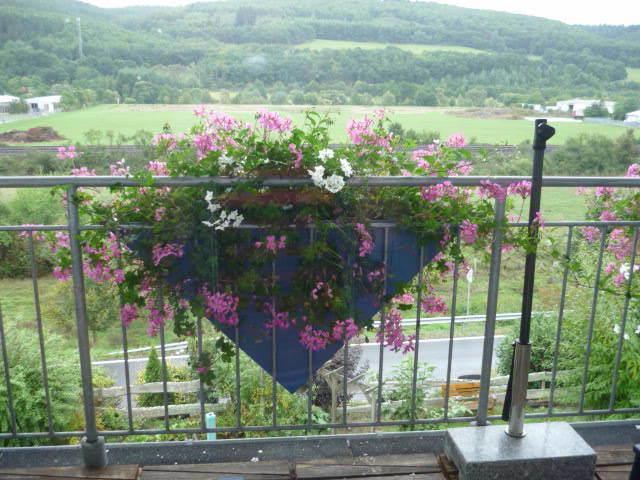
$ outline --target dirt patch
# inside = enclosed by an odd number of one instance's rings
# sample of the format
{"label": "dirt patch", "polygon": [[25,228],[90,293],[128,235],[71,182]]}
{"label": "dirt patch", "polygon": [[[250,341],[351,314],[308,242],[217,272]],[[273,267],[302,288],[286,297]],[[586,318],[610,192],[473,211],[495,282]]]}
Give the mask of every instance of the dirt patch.
{"label": "dirt patch", "polygon": [[531,110],[503,108],[483,108],[480,107],[476,108],[469,108],[450,110],[445,113],[464,118],[487,119],[501,119],[516,120],[521,119],[526,115],[531,115]]}
{"label": "dirt patch", "polygon": [[52,141],[63,140],[65,138],[60,135],[52,127],[35,127],[25,131],[15,130],[7,131],[9,132],[0,133],[0,142],[13,143],[24,143],[47,142]]}

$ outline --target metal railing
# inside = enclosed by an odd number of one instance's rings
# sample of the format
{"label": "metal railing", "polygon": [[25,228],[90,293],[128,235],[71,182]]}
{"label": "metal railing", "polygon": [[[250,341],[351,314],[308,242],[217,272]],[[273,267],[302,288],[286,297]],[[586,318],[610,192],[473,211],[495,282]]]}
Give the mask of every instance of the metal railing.
{"label": "metal railing", "polygon": [[[0,292],[0,342],[6,397],[1,399],[10,419],[8,431],[0,432],[0,440],[23,439],[50,439],[82,437],[85,462],[89,465],[101,465],[105,460],[104,438],[162,434],[239,434],[251,432],[299,432],[398,428],[414,429],[424,425],[474,421],[481,426],[501,417],[491,413],[491,383],[502,262],[503,224],[512,229],[526,227],[526,223],[505,222],[505,200],[497,199],[495,205],[495,223],[490,256],[479,388],[475,415],[456,416],[452,414],[451,388],[453,372],[459,264],[454,265],[446,356],[442,415],[422,419],[417,411],[418,370],[420,352],[429,345],[419,339],[426,322],[421,316],[421,297],[424,287],[423,268],[418,268],[415,328],[416,341],[413,356],[412,389],[409,415],[405,418],[385,418],[385,348],[379,344],[377,374],[371,392],[375,392],[372,419],[349,419],[348,400],[351,394],[347,368],[343,368],[340,385],[342,400],[341,419],[328,423],[313,423],[313,390],[312,351],[308,359],[308,387],[306,393],[306,421],[296,424],[281,424],[278,420],[276,404],[280,393],[276,387],[276,373],[272,373],[271,422],[265,425],[248,425],[243,423],[240,395],[243,373],[240,366],[239,331],[236,326],[233,366],[236,401],[235,425],[210,428],[206,424],[206,386],[199,382],[200,426],[192,428],[175,428],[171,426],[168,399],[168,361],[164,327],[159,332],[162,371],[163,423],[162,428],[138,428],[133,414],[131,378],[127,331],[123,326],[121,336],[125,380],[127,428],[122,430],[102,430],[97,426],[82,254],[80,231],[105,228],[99,225],[81,225],[77,204],[67,201],[67,225],[1,225],[0,231],[26,234],[30,259],[30,266],[39,349],[42,384],[44,390],[48,425],[46,431],[21,431],[13,402],[10,357],[12,345],[7,345],[2,303],[7,300],[4,292]],[[54,430],[39,287],[39,277],[34,246],[34,231],[68,231],[72,261],[72,274],[84,415],[84,430],[67,432]],[[584,405],[599,293],[598,279],[602,268],[606,229],[619,226],[631,227],[634,231],[633,246],[637,246],[639,221],[565,221],[546,221],[546,227],[566,230],[566,257],[570,259],[576,239],[576,229],[590,225],[600,230],[597,272],[588,324],[582,380],[577,408],[557,408],[558,361],[566,306],[569,266],[563,268],[557,315],[557,325],[547,409],[528,414],[530,418],[567,417],[640,413],[640,407],[616,408],[617,385],[624,331],[629,309],[629,297],[625,300],[621,321],[622,327],[612,372],[612,388],[608,409],[589,409]],[[68,200],[74,198],[78,189],[85,187],[138,186],[136,179],[117,177],[2,177],[0,188],[66,187]],[[351,188],[425,186],[447,181],[456,186],[480,186],[485,179],[505,186],[528,177],[365,177],[349,179]],[[604,177],[546,177],[543,182],[544,187],[605,187],[640,188],[640,178]],[[154,186],[182,188],[200,186],[231,185],[239,180],[233,178],[156,177]],[[310,179],[264,179],[265,186],[310,186]],[[395,227],[391,222],[380,222],[374,226],[384,230],[384,264],[388,261],[389,232]],[[197,321],[196,351],[203,352],[203,325]],[[277,335],[272,335],[273,366],[276,366]],[[634,247],[628,283],[630,288],[636,259]],[[349,363],[349,341],[342,351],[344,364]],[[420,267],[424,266],[424,249],[420,246]],[[377,327],[384,336],[384,323]],[[277,266],[274,260],[272,274],[276,274]]]}

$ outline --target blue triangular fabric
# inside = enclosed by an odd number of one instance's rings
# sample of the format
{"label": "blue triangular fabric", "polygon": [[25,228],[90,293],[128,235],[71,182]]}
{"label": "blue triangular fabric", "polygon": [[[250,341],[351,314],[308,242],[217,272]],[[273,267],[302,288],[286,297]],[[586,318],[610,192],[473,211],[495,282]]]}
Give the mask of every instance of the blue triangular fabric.
{"label": "blue triangular fabric", "polygon": [[[294,392],[307,383],[309,376],[308,352],[299,341],[299,333],[296,328],[282,329],[276,329],[275,373],[276,381],[289,392]],[[409,282],[416,276],[419,266],[420,249],[415,234],[403,229],[393,228],[389,230],[389,236],[387,272],[388,276],[386,296],[396,295],[400,286]],[[239,311],[239,347],[268,373],[273,375],[273,354],[271,329],[264,327],[269,318],[262,308],[252,305]],[[193,258],[204,253],[202,238],[185,246],[185,255],[175,263],[168,277],[168,281],[175,284],[183,279],[197,277],[196,273],[201,265],[193,265]],[[298,256],[280,252],[275,259],[276,269],[280,291],[285,293],[290,289],[300,260]],[[381,306],[379,296],[362,288],[356,287],[354,292],[355,312],[359,319],[372,319],[379,311]],[[374,249],[368,258],[373,263],[383,264],[384,255],[384,227],[373,227],[368,229],[374,240]],[[328,345],[326,349],[313,352],[311,369],[313,374],[343,346],[342,341]],[[425,264],[433,259],[438,252],[438,241],[434,240],[424,245],[424,260]],[[211,320],[231,341],[235,343],[235,327],[220,325]],[[309,240],[307,229],[298,229],[299,245],[308,244]],[[259,238],[263,239],[264,231],[254,231],[251,236],[251,242]],[[188,288],[194,296],[200,285],[191,284]],[[352,247],[349,241],[345,243],[343,258],[347,259],[347,249]],[[263,272],[266,278],[271,275],[270,269]],[[340,245],[339,240],[335,240],[335,244]]]}

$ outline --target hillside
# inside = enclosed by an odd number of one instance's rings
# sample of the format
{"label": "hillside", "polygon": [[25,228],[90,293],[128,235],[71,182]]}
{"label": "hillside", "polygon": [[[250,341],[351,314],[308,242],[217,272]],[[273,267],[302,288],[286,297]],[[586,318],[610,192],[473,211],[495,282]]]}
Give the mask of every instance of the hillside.
{"label": "hillside", "polygon": [[[425,2],[359,0],[351,1],[273,0],[199,3],[187,7],[102,9],[73,0],[3,0],[0,4],[0,90],[19,95],[63,92],[67,109],[95,103],[193,103],[208,101],[251,103],[386,104],[391,105],[458,106],[511,105],[521,103],[547,103],[563,97],[588,96],[616,98],[639,97],[640,83],[629,78],[626,70],[640,67],[640,35],[635,27],[581,27],[535,17],[462,8]],[[83,58],[79,57],[75,17],[82,20]]]}

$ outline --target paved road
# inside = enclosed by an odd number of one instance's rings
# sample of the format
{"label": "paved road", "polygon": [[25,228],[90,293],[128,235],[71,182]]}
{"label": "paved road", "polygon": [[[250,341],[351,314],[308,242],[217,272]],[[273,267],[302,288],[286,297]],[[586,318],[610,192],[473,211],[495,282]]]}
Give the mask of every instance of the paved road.
{"label": "paved road", "polygon": [[[452,370],[452,378],[456,378],[461,375],[480,374],[482,354],[483,337],[463,337],[454,339]],[[419,351],[419,361],[428,363],[435,366],[434,377],[440,379],[446,378],[448,351],[449,344],[448,339],[421,340]],[[93,362],[94,367],[100,367],[115,380],[116,385],[121,386],[125,385],[124,361],[120,360]],[[361,362],[368,362],[370,369],[377,371],[379,358],[379,344],[371,343],[361,345],[363,351]],[[383,377],[387,378],[393,374],[394,367],[400,363],[405,357],[402,353],[394,353],[385,348],[383,366]],[[146,358],[130,359],[130,373],[131,383],[137,383],[138,373],[143,370],[147,360]],[[169,365],[182,366],[187,364],[188,355],[174,355],[166,357]],[[494,342],[494,351],[493,366],[496,361],[495,350],[504,336],[496,336]]]}
{"label": "paved road", "polygon": [[[484,337],[463,337],[454,339],[451,378],[456,378],[461,375],[480,374],[481,370],[482,352]],[[419,354],[419,362],[425,362],[435,366],[434,378],[445,379],[446,375],[449,343],[448,339],[432,339],[420,341]],[[387,378],[393,374],[394,367],[400,363],[405,357],[401,352],[395,353],[385,349],[383,363],[383,378]],[[377,372],[379,359],[379,344],[362,344],[363,352],[361,362],[367,361],[371,369]],[[504,336],[499,335],[494,338],[493,365],[496,365],[496,349]]]}

